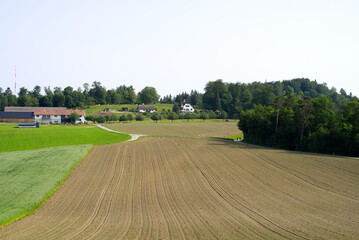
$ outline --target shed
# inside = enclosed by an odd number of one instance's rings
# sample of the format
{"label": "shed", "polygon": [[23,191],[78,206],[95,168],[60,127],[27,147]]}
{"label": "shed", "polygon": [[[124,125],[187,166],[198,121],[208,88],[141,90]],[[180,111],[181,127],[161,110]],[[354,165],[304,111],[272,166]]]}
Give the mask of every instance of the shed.
{"label": "shed", "polygon": [[18,126],[18,128],[39,128],[39,123],[19,123]]}

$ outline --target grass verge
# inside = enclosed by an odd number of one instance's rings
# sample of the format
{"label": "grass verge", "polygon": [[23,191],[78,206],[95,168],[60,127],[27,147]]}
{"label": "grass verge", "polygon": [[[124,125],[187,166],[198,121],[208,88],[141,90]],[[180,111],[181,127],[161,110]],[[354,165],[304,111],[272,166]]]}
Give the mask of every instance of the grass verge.
{"label": "grass verge", "polygon": [[69,174],[74,167],[83,159],[93,146],[88,144],[86,145],[64,146],[25,151],[21,151],[0,153],[0,219],[0,227],[1,227],[26,216],[35,210],[54,193],[56,189]]}
{"label": "grass verge", "polygon": [[243,139],[244,135],[243,134],[239,134],[239,135],[230,136],[225,139],[235,140],[239,139]]}

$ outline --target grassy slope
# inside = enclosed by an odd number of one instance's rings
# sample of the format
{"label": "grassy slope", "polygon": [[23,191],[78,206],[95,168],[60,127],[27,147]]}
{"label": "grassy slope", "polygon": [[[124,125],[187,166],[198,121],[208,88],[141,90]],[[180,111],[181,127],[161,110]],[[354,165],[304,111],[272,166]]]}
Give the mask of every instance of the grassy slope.
{"label": "grassy slope", "polygon": [[[106,108],[110,109],[121,110],[122,108],[137,109],[137,105],[126,104],[122,104],[120,105],[99,105],[91,106],[91,108],[87,109],[86,110],[86,115],[91,115],[95,112],[99,112]],[[165,109],[165,111],[172,110],[173,106],[172,104],[161,104],[157,104],[146,105],[149,106],[154,106],[159,111],[163,111],[161,110]]]}
{"label": "grassy slope", "polygon": [[39,149],[35,150],[0,153],[0,218],[0,226],[7,224],[29,214],[38,207],[54,192],[56,188],[69,173],[83,158],[91,148],[91,145],[83,145],[56,147]]}
{"label": "grassy slope", "polygon": [[74,126],[52,125],[41,125],[40,128],[17,128],[15,124],[0,124],[0,152],[5,152],[27,150],[58,146],[87,144],[100,145],[124,141],[130,139],[130,136],[125,134],[121,134],[105,131],[95,126]]}

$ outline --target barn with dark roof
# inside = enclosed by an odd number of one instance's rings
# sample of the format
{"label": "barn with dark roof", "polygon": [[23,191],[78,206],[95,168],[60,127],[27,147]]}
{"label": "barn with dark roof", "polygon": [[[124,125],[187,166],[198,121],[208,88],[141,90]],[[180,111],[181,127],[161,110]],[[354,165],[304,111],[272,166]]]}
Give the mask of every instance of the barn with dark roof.
{"label": "barn with dark roof", "polygon": [[35,121],[34,112],[0,112],[0,122],[4,122],[21,123],[34,123]]}

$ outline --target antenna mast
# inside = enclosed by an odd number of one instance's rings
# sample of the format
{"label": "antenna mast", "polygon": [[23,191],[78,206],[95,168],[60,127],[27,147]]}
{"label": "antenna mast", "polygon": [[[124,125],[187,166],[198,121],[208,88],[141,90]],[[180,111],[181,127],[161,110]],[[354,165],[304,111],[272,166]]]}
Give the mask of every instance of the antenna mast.
{"label": "antenna mast", "polygon": [[15,90],[14,94],[16,97],[16,64],[15,67]]}

